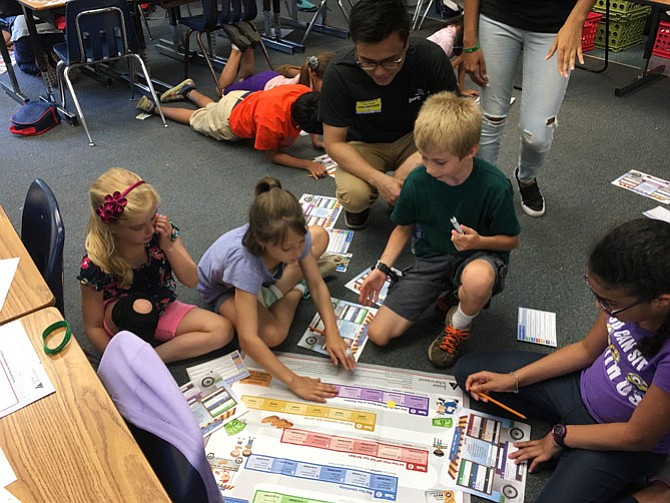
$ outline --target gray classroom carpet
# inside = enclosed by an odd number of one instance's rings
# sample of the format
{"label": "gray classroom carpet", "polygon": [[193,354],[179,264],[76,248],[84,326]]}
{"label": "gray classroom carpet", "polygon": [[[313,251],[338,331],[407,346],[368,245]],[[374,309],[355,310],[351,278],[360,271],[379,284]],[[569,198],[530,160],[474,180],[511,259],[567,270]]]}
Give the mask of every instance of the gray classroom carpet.
{"label": "gray classroom carpet", "polygon": [[[547,215],[535,220],[518,211],[522,227],[521,247],[512,253],[506,289],[474,323],[472,336],[465,344],[465,351],[524,349],[547,353],[546,347],[516,342],[517,311],[520,306],[556,312],[559,346],[583,338],[597,314],[593,299],[582,280],[589,246],[609,228],[657,205],[654,201],[613,186],[610,182],[632,168],[669,179],[668,142],[670,135],[670,80],[663,79],[620,99],[612,91],[635,77],[636,70],[613,63],[602,75],[579,70],[573,74],[560,115],[551,158],[539,180],[547,202]],[[132,169],[156,186],[163,198],[161,209],[181,228],[184,243],[196,261],[220,234],[244,223],[256,180],[266,174],[276,177],[297,196],[306,193],[334,196],[334,182],[331,178],[314,181],[304,171],[271,165],[260,152],[255,152],[247,142],[224,144],[192,132],[189,127],[173,123],[164,129],[158,118],[136,121],[134,103],[128,102],[129,90],[116,82],[110,89],[81,75],[75,84],[98,146],[89,148],[82,128],[64,123],[41,137],[15,138],[8,131],[10,117],[19,105],[2,92],[0,96],[0,163],[2,174],[0,202],[18,230],[24,196],[31,181],[38,176],[49,184],[59,200],[66,228],[65,265],[65,313],[81,345],[95,356],[83,333],[77,276],[88,214],[87,189],[93,180],[112,165]],[[384,348],[367,345],[360,362],[435,372],[426,357],[428,345],[441,326],[428,317],[400,339]],[[392,228],[386,203],[378,202],[373,208],[369,228],[356,233],[350,250],[354,255],[349,272],[334,276],[327,282],[333,297],[354,301],[354,294],[343,287],[347,281],[377,259]],[[153,48],[158,37],[170,35],[160,9],[149,16],[154,40],[149,42],[149,59],[153,76],[173,84],[183,80],[182,64],[157,53]],[[306,41],[307,53],[290,55],[270,51],[274,64],[288,63],[301,64],[305,56],[341,47],[351,42],[314,32]],[[512,178],[519,143],[518,116],[521,104],[518,100],[511,111],[499,163],[502,170]],[[312,302],[301,303],[292,332],[279,350],[316,355],[295,345],[315,311]],[[192,65],[192,73],[201,90],[213,96],[213,82],[202,66]],[[528,477],[526,501],[532,501],[542,487],[548,470]],[[169,366],[179,384],[188,380],[184,368],[221,354],[216,354]],[[28,95],[35,98],[42,90],[41,81],[18,72],[21,84]],[[306,158],[318,155],[307,138],[301,138],[291,151]],[[184,301],[202,304],[196,291],[180,287],[178,295]],[[544,436],[549,426],[531,420],[534,438]],[[419,34],[425,36],[439,27],[439,22],[428,19]],[[330,14],[333,24],[344,25],[334,3]],[[219,38],[219,52],[225,55],[228,50],[227,40]],[[257,70],[266,68],[263,58],[257,50]],[[598,68],[601,62],[590,60],[586,64]],[[404,255],[400,263],[408,263],[410,256]],[[343,216],[335,227],[344,228]],[[301,31],[290,36],[301,39]]]}

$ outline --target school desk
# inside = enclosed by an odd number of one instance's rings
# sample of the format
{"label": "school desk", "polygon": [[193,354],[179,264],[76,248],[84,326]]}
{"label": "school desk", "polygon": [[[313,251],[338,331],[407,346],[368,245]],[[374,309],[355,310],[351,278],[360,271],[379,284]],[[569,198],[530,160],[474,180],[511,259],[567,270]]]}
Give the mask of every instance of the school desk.
{"label": "school desk", "polygon": [[650,31],[645,46],[643,55],[644,63],[637,78],[621,88],[615,88],[615,96],[620,97],[644,85],[649,82],[658,78],[664,76],[665,65],[660,65],[650,70],[649,68],[650,60],[660,22],[661,11],[670,10],[670,0],[635,0],[635,3],[650,5],[652,7],[651,16]]}
{"label": "school desk", "polygon": [[54,296],[35,265],[8,217],[0,205],[0,259],[19,257],[18,267],[8,292],[4,305],[0,311],[0,324],[2,324],[43,308],[54,304],[55,300]]}
{"label": "school desk", "polygon": [[[47,308],[28,315],[20,319],[56,391],[52,394],[0,419],[0,445],[18,479],[6,488],[24,503],[34,502],[57,503],[92,502],[118,503],[125,502],[170,502],[168,497],[74,337],[61,352],[53,356],[44,354],[41,334],[46,326],[63,319],[56,308]],[[56,344],[61,336],[55,332]]]}

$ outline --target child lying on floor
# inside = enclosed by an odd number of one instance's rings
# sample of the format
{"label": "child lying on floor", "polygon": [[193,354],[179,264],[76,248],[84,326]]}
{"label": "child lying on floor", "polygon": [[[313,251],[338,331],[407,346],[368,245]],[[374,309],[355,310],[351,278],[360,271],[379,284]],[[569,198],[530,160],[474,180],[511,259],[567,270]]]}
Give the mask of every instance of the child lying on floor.
{"label": "child lying on floor", "polygon": [[[265,152],[269,160],[280,165],[307,170],[313,178],[327,177],[325,166],[309,159],[298,158],[283,151],[284,148],[293,144],[300,134],[301,130],[311,134],[322,134],[322,124],[317,120],[319,92],[312,92],[309,87],[298,84],[284,85],[265,91],[232,91],[216,101],[202,94],[187,80],[165,93],[177,94],[197,105],[198,109],[162,107],[165,118],[190,125],[192,129],[221,141],[236,141],[242,139],[253,139],[255,149]],[[146,113],[153,114],[157,113],[157,105],[144,95],[137,103],[137,108]]]}

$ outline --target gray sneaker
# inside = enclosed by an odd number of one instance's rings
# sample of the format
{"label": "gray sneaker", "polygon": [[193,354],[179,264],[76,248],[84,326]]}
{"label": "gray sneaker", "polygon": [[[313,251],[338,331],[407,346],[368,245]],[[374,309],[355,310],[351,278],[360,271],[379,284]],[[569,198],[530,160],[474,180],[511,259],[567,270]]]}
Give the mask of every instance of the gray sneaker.
{"label": "gray sneaker", "polygon": [[146,96],[142,96],[136,105],[136,108],[148,114],[153,114],[156,110],[156,104],[150,99]]}
{"label": "gray sneaker", "polygon": [[185,80],[163,93],[160,97],[160,102],[165,103],[178,101],[182,101],[187,99],[187,95],[191,90],[195,89],[195,84],[193,80],[189,78]]}
{"label": "gray sneaker", "polygon": [[460,347],[462,342],[470,337],[470,327],[461,330],[455,329],[452,323],[452,318],[458,307],[454,306],[448,311],[445,321],[445,327],[438,337],[431,343],[428,349],[428,357],[431,363],[437,367],[442,368],[452,367],[460,355]]}

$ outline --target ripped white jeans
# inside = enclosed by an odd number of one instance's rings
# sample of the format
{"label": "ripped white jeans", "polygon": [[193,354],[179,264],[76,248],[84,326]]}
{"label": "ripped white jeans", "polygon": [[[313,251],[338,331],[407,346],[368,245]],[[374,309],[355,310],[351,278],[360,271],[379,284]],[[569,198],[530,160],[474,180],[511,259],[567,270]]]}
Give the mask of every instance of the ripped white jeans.
{"label": "ripped white jeans", "polygon": [[537,175],[547,160],[557,122],[558,113],[563,100],[569,79],[559,75],[555,55],[545,62],[545,57],[556,37],[556,33],[540,33],[521,30],[480,15],[479,30],[479,42],[485,58],[488,86],[481,88],[481,108],[484,115],[478,157],[497,164],[503,130],[507,119],[519,58],[523,55],[523,68],[520,122],[521,149],[518,162],[519,178],[522,182],[531,182]]}

